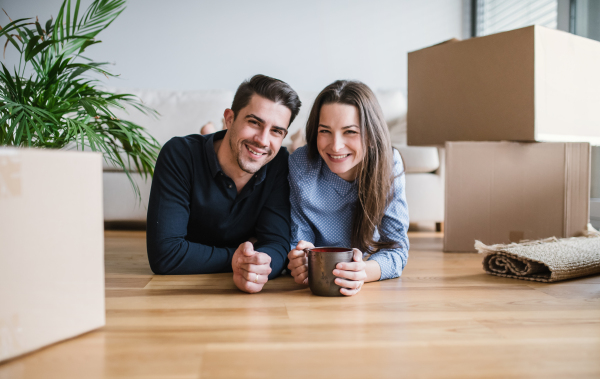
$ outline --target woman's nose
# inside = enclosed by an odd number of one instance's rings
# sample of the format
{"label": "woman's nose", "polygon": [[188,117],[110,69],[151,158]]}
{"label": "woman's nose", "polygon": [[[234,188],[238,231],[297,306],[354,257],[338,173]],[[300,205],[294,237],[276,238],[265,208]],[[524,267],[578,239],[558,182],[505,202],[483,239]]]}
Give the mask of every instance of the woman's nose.
{"label": "woman's nose", "polygon": [[334,136],[332,147],[333,151],[337,152],[344,148],[345,144],[342,136]]}

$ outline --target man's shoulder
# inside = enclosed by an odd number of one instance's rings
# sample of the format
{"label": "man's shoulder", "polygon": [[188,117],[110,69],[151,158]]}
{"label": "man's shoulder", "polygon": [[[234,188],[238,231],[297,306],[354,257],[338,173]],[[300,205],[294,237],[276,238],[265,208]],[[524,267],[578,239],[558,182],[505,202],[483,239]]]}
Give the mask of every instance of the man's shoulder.
{"label": "man's shoulder", "polygon": [[205,136],[197,134],[191,134],[193,135],[181,136],[177,136],[170,139],[163,147],[169,149],[178,149],[184,147],[192,149],[203,149],[207,138]]}
{"label": "man's shoulder", "polygon": [[173,158],[180,158],[184,159],[190,157],[195,157],[203,152],[206,140],[205,136],[200,135],[196,135],[180,136],[174,137],[164,144],[161,150],[161,155],[167,155]]}

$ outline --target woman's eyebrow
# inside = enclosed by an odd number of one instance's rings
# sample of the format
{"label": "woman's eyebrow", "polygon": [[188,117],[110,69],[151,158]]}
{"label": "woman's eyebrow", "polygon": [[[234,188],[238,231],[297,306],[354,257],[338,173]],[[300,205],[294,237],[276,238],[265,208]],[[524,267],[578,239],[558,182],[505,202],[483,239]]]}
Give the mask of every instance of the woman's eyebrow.
{"label": "woman's eyebrow", "polygon": [[[342,129],[356,128],[360,129],[359,126],[353,124],[351,125],[350,125],[342,127]],[[323,128],[330,129],[331,129],[331,127],[323,124],[319,124],[318,126]]]}

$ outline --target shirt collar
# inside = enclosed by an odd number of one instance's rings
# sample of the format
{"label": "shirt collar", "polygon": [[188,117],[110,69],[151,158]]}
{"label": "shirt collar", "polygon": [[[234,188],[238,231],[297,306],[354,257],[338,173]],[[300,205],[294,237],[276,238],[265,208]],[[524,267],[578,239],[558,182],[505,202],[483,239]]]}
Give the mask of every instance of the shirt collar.
{"label": "shirt collar", "polygon": [[320,155],[318,158],[321,164],[321,174],[325,180],[334,183],[337,187],[342,188],[346,190],[349,190],[353,188],[357,185],[357,180],[350,182],[343,179],[336,174],[331,171],[326,163]]}
{"label": "shirt collar", "polygon": [[[217,157],[214,147],[214,142],[218,141],[223,139],[227,131],[228,130],[222,130],[212,134],[206,139],[205,146],[206,157],[208,162],[212,178],[216,177],[218,174],[223,172]],[[259,171],[254,174],[255,179],[254,184],[255,186],[261,183],[266,178],[267,164],[260,168]]]}
{"label": "shirt collar", "polygon": [[213,178],[223,171],[218,161],[217,155],[214,148],[214,142],[223,139],[226,133],[226,129],[212,134],[207,138],[205,144],[205,148],[206,158]]}

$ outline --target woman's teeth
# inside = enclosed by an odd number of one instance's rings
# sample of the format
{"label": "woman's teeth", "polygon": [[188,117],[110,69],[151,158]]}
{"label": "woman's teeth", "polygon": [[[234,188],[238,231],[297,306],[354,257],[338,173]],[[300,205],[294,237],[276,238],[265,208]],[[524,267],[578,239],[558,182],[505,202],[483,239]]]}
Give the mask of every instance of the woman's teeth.
{"label": "woman's teeth", "polygon": [[350,155],[351,154],[347,154],[343,155],[329,155],[334,159],[342,159]]}

